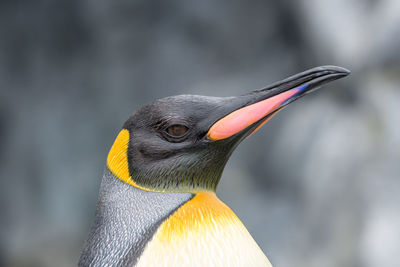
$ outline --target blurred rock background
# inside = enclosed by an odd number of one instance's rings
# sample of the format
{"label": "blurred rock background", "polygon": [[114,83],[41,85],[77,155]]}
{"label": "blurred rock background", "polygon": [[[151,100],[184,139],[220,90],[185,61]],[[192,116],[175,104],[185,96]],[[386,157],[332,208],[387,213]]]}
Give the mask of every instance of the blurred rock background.
{"label": "blurred rock background", "polygon": [[218,190],[219,196],[238,214],[275,266],[281,267],[290,266],[399,266],[400,232],[400,2],[396,0],[347,0],[325,1],[310,0],[250,1],[163,1],[57,0],[0,0],[0,193],[0,266],[72,266],[76,264],[94,214],[97,195],[107,153],[124,121],[139,107],[157,98],[178,94],[192,94],[226,96],[241,94],[318,65],[334,64],[348,68],[353,72],[348,78],[327,85],[325,89],[302,99],[288,107],[236,150],[227,166]]}

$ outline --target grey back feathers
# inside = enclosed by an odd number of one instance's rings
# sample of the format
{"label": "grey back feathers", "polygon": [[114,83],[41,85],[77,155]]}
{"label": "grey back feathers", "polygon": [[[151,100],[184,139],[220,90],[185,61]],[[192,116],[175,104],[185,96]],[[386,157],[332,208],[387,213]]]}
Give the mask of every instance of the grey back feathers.
{"label": "grey back feathers", "polygon": [[133,266],[141,255],[146,245],[151,239],[158,228],[164,220],[181,206],[194,196],[189,193],[161,193],[145,191],[124,183],[116,177],[107,169],[106,169],[102,180],[96,212],[95,219],[78,264],[78,266]]}

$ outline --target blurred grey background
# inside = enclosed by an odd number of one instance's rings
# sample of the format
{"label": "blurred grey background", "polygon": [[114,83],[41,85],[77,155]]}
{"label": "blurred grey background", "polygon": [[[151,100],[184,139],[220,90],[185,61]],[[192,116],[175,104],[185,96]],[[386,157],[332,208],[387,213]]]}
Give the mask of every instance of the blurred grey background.
{"label": "blurred grey background", "polygon": [[36,0],[0,0],[0,206],[0,266],[72,266],[76,264],[94,214],[98,190],[108,151],[124,121],[138,108],[154,99],[177,94],[192,94],[226,96],[242,94],[317,65],[335,64],[350,69],[353,73],[348,78],[329,84],[325,88],[289,106],[254,135],[239,146],[226,168],[217,194],[236,212],[275,266],[400,266],[398,254],[400,247],[400,26],[400,2],[396,0],[347,0],[325,1],[310,0],[248,1],[188,1]]}

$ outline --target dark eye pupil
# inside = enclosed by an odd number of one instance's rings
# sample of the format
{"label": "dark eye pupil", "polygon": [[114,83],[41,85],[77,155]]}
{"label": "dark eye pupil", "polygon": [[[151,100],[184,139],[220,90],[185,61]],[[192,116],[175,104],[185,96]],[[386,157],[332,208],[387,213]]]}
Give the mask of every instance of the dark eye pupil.
{"label": "dark eye pupil", "polygon": [[175,137],[179,137],[184,135],[188,130],[188,128],[186,126],[182,125],[171,125],[167,130],[168,134]]}

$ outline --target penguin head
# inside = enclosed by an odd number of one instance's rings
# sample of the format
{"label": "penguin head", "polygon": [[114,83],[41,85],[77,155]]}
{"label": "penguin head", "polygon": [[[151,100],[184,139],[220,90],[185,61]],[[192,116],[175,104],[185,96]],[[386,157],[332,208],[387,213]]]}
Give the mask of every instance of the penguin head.
{"label": "penguin head", "polygon": [[329,65],[308,70],[271,85],[263,89],[257,90],[241,96],[233,97],[212,97],[192,95],[182,95],[169,97],[157,100],[141,108],[126,121],[114,144],[111,149],[107,159],[107,167],[116,176],[123,181],[131,185],[148,191],[167,192],[195,192],[203,190],[215,191],[226,163],[236,146],[245,138],[254,132],[271,117],[290,103],[310,92],[324,83],[349,75],[349,70]]}

